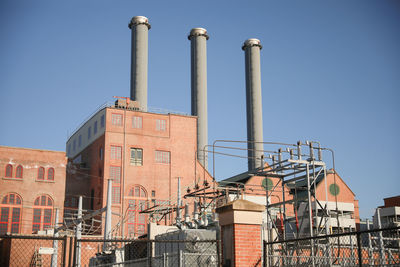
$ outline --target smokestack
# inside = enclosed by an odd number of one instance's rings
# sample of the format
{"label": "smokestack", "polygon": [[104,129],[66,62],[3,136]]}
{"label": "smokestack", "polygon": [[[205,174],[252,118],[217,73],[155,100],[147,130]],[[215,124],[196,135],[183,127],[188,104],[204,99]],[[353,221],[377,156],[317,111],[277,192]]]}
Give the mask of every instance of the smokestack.
{"label": "smokestack", "polygon": [[206,29],[202,28],[193,28],[188,37],[191,42],[191,114],[198,117],[197,122],[197,149],[198,153],[197,158],[206,169],[208,165],[207,155],[204,151],[205,146],[208,144],[207,115],[207,65],[206,42],[209,38]]}
{"label": "smokestack", "polygon": [[252,170],[261,166],[262,162],[261,156],[263,155],[263,133],[262,110],[261,80],[260,63],[260,51],[262,47],[260,41],[257,39],[247,39],[241,48],[245,51],[245,61],[246,83],[246,99],[247,121],[247,130],[248,152],[248,170]]}
{"label": "smokestack", "polygon": [[140,108],[145,111],[147,110],[147,87],[148,65],[148,31],[151,27],[149,23],[147,18],[143,16],[134,16],[131,20],[129,27],[132,31],[131,66],[131,88],[130,99],[139,102]]}

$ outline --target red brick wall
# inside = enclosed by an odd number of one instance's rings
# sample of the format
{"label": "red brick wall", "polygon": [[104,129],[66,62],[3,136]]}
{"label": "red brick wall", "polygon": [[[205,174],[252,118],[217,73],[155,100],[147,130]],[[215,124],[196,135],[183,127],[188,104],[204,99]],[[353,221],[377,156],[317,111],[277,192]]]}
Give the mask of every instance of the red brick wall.
{"label": "red brick wall", "polygon": [[[35,199],[39,196],[44,195],[48,195],[53,201],[53,208],[59,208],[59,221],[62,221],[63,208],[64,206],[66,168],[67,160],[65,152],[34,149],[0,146],[0,202],[8,193],[16,193],[22,198],[22,222],[20,234],[31,234],[32,230],[33,208]],[[13,165],[13,173],[12,178],[5,177],[5,169],[7,164]],[[15,178],[16,169],[19,164],[23,167],[23,179]],[[39,167],[45,168],[45,180],[37,180]],[[47,177],[49,168],[54,168],[54,180],[47,180]],[[52,218],[54,221],[54,211]]]}
{"label": "red brick wall", "polygon": [[234,234],[234,261],[236,267],[245,266],[261,266],[262,247],[261,234],[261,229],[260,225],[252,225],[238,224],[234,224],[233,228]]}
{"label": "red brick wall", "polygon": [[384,207],[389,207],[400,206],[400,195],[398,196],[386,198],[384,200]]}

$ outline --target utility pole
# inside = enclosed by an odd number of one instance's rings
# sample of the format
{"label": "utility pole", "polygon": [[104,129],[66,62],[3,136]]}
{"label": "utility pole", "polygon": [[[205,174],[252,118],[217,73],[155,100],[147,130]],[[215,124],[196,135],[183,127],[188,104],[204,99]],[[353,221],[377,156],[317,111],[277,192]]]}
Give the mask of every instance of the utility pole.
{"label": "utility pole", "polygon": [[[53,240],[53,249],[54,251],[51,258],[51,267],[57,267],[58,249],[58,240]],[[59,217],[59,210],[57,207],[55,210],[55,215],[54,232],[54,237],[58,237],[58,232],[56,232],[56,228],[58,223]],[[64,245],[66,245],[65,243]]]}
{"label": "utility pole", "polygon": [[81,266],[81,242],[77,241],[81,239],[82,225],[82,220],[81,222],[82,216],[82,196],[79,196],[78,209],[78,216],[77,218],[79,222],[77,226],[76,227],[76,238],[77,240],[76,245],[77,243],[76,250],[76,266],[79,267]]}
{"label": "utility pole", "polygon": [[[112,185],[112,179],[108,179],[107,198],[106,214],[105,221],[104,235],[104,239],[109,239],[112,237],[110,236],[111,230],[111,203]],[[104,242],[103,247],[103,251],[106,251],[108,246],[108,242]]]}

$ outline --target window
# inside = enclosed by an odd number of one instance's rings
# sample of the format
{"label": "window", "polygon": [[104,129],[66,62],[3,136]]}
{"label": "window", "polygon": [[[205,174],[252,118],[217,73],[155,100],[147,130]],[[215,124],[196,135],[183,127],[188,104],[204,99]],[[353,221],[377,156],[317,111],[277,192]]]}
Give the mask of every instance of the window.
{"label": "window", "polygon": [[122,159],[121,158],[121,146],[111,146],[111,159],[118,160]]}
{"label": "window", "polygon": [[22,208],[22,201],[20,195],[13,193],[11,193],[5,196],[4,196],[0,205],[0,235],[8,232],[15,233],[20,233],[21,216]]}
{"label": "window", "polygon": [[49,180],[53,181],[54,179],[54,168],[49,168],[48,171],[47,180]]}
{"label": "window", "polygon": [[121,179],[121,167],[117,166],[110,166],[110,179],[112,179],[112,204],[120,204],[121,202],[121,189],[120,185]]}
{"label": "window", "polygon": [[16,169],[16,173],[15,178],[23,178],[23,167],[20,165],[18,165]]}
{"label": "window", "polygon": [[12,177],[13,168],[11,164],[8,164],[7,166],[6,164],[5,177],[10,178]]}
{"label": "window", "polygon": [[133,237],[137,237],[142,235],[146,233],[147,215],[143,214],[139,212],[145,210],[148,206],[147,194],[145,190],[142,186],[138,185],[131,188],[127,197],[128,201],[128,211],[127,226],[127,230],[128,236]]}
{"label": "window", "polygon": [[132,128],[142,128],[142,117],[134,116],[132,118]]}
{"label": "window", "polygon": [[112,125],[121,126],[122,126],[122,114],[112,114]]}
{"label": "window", "polygon": [[105,125],[105,118],[103,114],[101,117],[100,123],[100,127],[103,128]]}
{"label": "window", "polygon": [[156,122],[156,130],[159,131],[165,131],[166,129],[166,120],[161,120],[157,119]]}
{"label": "window", "polygon": [[170,162],[170,152],[166,151],[155,151],[155,161],[158,163],[162,163],[169,164]]}
{"label": "window", "polygon": [[91,127],[89,127],[88,130],[88,141],[91,137]]}
{"label": "window", "polygon": [[117,166],[110,166],[110,176],[109,176],[113,181],[113,183],[120,183],[121,173],[121,167]]}
{"label": "window", "polygon": [[94,130],[93,131],[95,136],[97,132],[97,124],[98,126],[97,121],[95,121],[94,124]]}
{"label": "window", "polygon": [[74,138],[73,143],[73,151],[77,150],[76,149],[76,141]]}
{"label": "window", "polygon": [[80,134],[78,137],[78,147],[81,147],[82,143],[82,137]]}
{"label": "window", "polygon": [[32,231],[32,232],[36,232],[42,230],[44,230],[51,227],[53,210],[53,201],[50,197],[46,195],[42,195],[42,196],[37,197],[34,202],[33,216]]}
{"label": "window", "polygon": [[155,194],[155,190],[152,190],[152,196],[154,199],[156,192]]}
{"label": "window", "polygon": [[130,164],[136,166],[142,166],[143,164],[143,150],[139,148],[131,148]]}
{"label": "window", "polygon": [[38,171],[38,175],[37,179],[40,180],[44,180],[45,170],[43,167],[39,167]]}
{"label": "window", "polygon": [[112,204],[120,204],[121,194],[121,190],[119,184],[118,186],[114,186],[113,184],[112,189]]}

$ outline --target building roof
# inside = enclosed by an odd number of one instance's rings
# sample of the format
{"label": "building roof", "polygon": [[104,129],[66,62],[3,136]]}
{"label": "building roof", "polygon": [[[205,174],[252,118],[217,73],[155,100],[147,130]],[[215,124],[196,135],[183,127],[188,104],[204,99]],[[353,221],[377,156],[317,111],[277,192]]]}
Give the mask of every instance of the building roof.
{"label": "building roof", "polygon": [[27,150],[41,152],[47,152],[60,153],[64,153],[65,155],[65,151],[58,151],[54,150],[40,149],[32,148],[16,147],[0,145],[0,148],[16,149],[21,150]]}

